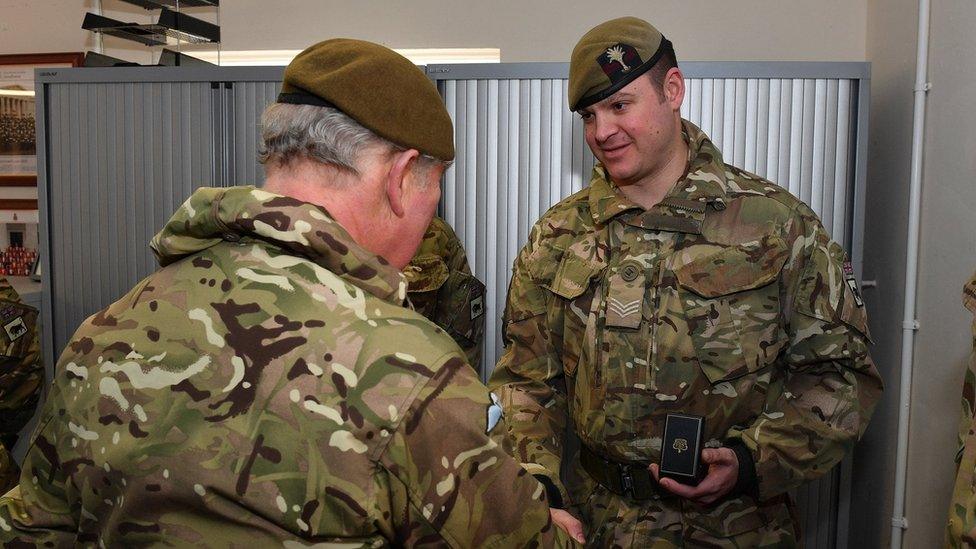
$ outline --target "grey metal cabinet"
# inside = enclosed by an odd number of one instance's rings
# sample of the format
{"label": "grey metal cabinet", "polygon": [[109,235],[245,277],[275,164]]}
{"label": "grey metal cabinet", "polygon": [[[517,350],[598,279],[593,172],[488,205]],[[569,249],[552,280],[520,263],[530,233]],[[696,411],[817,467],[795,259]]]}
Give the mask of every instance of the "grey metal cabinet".
{"label": "grey metal cabinet", "polygon": [[45,267],[43,318],[46,362],[50,365],[82,320],[116,299],[157,267],[147,243],[174,211],[197,187],[260,183],[264,176],[255,158],[257,143],[257,120],[264,106],[274,99],[281,76],[281,68],[239,69],[152,68],[77,69],[50,71],[38,78],[39,175],[39,196],[42,213],[41,250]]}

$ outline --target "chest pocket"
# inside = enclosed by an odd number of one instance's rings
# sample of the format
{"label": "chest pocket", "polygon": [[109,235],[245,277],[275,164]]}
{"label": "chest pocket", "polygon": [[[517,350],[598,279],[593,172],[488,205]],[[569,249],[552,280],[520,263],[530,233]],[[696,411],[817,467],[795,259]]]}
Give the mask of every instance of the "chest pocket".
{"label": "chest pocket", "polygon": [[789,250],[781,238],[771,237],[754,243],[726,247],[705,253],[679,268],[675,272],[688,331],[694,345],[701,369],[712,384],[731,380],[762,368],[773,361],[787,341],[781,326],[778,276],[789,255]]}
{"label": "chest pocket", "polygon": [[548,319],[550,323],[557,323],[561,337],[563,364],[564,372],[571,376],[575,375],[585,344],[594,340],[592,335],[594,315],[590,315],[594,292],[590,288],[593,279],[600,272],[602,267],[576,255],[566,255],[561,260],[551,278],[544,286],[551,294],[550,299],[558,301],[548,308],[551,315],[555,312],[555,316]]}

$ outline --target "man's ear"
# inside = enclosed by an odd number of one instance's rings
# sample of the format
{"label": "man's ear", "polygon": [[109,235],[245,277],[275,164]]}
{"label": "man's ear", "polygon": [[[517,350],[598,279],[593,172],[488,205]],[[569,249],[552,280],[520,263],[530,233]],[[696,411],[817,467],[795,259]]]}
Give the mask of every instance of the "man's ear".
{"label": "man's ear", "polygon": [[674,111],[679,111],[682,103],[685,92],[685,81],[682,73],[678,67],[672,67],[666,74],[664,80],[664,97]]}
{"label": "man's ear", "polygon": [[415,148],[400,152],[393,153],[393,159],[386,177],[385,185],[387,197],[392,210],[396,216],[401,217],[405,215],[404,195],[405,193],[407,180],[411,175],[414,163],[420,154]]}

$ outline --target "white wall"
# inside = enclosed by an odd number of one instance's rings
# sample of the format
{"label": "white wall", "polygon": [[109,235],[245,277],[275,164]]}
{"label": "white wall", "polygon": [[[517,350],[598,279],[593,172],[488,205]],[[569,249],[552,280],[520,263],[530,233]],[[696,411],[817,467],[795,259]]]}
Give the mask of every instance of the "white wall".
{"label": "white wall", "polygon": [[872,63],[872,83],[864,255],[864,280],[876,280],[878,287],[865,289],[864,293],[873,340],[872,355],[885,381],[885,391],[864,437],[855,450],[852,493],[851,548],[884,547],[889,543],[895,473],[902,313],[903,308],[904,266],[906,250],[912,118],[912,90],[914,77],[917,0],[868,0],[867,56]]}
{"label": "white wall", "polygon": [[970,314],[961,304],[962,286],[976,268],[976,115],[972,107],[976,85],[976,61],[973,57],[972,29],[976,27],[976,5],[970,0],[933,0],[932,29],[929,62],[929,78],[933,86],[929,96],[925,156],[922,228],[919,278],[918,315],[921,325],[916,342],[916,373],[913,389],[907,513],[912,526],[906,534],[906,547],[934,547],[942,538],[954,476],[953,460],[960,407],[959,401],[966,362],[972,343]]}
{"label": "white wall", "polygon": [[[917,331],[912,399],[906,514],[909,526],[904,536],[904,547],[939,547],[942,542],[954,472],[955,435],[958,424],[962,379],[971,342],[969,316],[961,304],[961,286],[976,267],[976,148],[976,115],[971,108],[976,81],[976,60],[972,59],[971,30],[976,24],[976,5],[967,0],[932,0],[929,78],[933,86],[928,98],[923,187],[917,317],[922,327]],[[878,289],[866,292],[875,342],[874,355],[887,379],[885,400],[867,437],[858,448],[855,475],[855,509],[851,547],[881,547],[889,541],[896,425],[906,244],[917,17],[917,0],[868,0],[868,58],[873,62],[873,81],[867,227],[865,243],[866,278],[878,280]]]}
{"label": "white wall", "polygon": [[[234,0],[221,3],[220,20],[225,50],[299,49],[324,38],[342,36],[367,39],[398,48],[437,47],[500,47],[503,62],[567,61],[574,43],[588,28],[603,20],[622,15],[635,15],[654,21],[676,44],[679,60],[777,60],[864,61],[867,0],[737,0],[729,3],[712,0],[619,0],[615,2],[560,2],[552,0],[497,0],[493,1],[455,0],[361,0],[354,2],[331,0]],[[0,0],[0,53],[79,51],[94,46],[90,34],[80,29],[85,11],[93,9],[94,0]],[[104,15],[128,21],[149,22],[154,14],[116,0],[103,0]],[[153,61],[147,49],[108,36],[105,53],[141,63]],[[186,11],[211,21],[210,9],[200,8]]]}

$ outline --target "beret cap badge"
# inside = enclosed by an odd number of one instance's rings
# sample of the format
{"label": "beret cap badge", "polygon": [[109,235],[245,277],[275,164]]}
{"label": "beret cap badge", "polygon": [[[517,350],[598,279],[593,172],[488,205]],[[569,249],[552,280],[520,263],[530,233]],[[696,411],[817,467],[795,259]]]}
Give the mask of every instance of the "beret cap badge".
{"label": "beret cap badge", "polygon": [[643,63],[637,50],[633,46],[623,43],[619,43],[606,49],[606,51],[596,58],[602,69],[612,82],[618,81],[621,76],[630,72],[632,68],[639,66]]}

